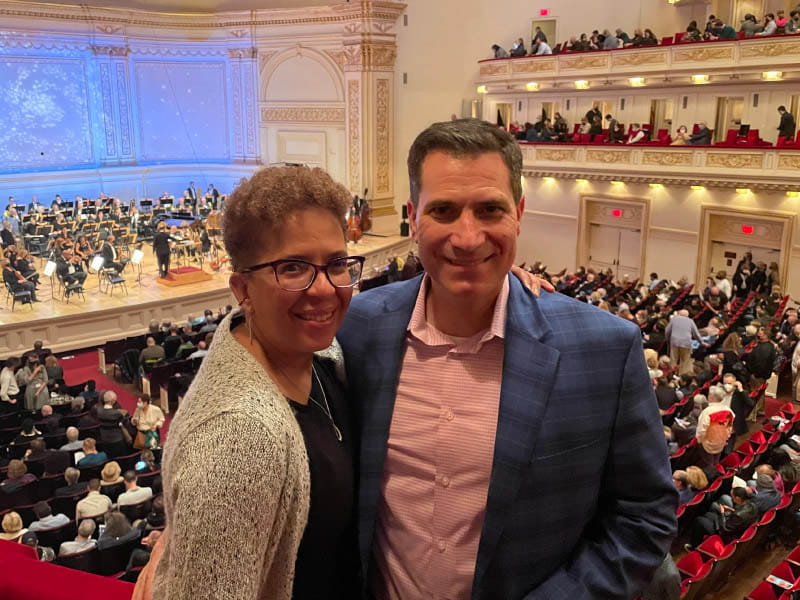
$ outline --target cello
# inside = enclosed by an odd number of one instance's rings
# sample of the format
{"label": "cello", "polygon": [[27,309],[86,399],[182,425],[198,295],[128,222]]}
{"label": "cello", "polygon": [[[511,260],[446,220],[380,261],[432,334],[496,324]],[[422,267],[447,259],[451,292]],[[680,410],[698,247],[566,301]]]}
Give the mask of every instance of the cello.
{"label": "cello", "polygon": [[356,202],[358,198],[356,195],[353,205],[348,212],[347,219],[347,230],[346,235],[347,241],[356,243],[362,238],[361,222],[361,218],[358,212]]}

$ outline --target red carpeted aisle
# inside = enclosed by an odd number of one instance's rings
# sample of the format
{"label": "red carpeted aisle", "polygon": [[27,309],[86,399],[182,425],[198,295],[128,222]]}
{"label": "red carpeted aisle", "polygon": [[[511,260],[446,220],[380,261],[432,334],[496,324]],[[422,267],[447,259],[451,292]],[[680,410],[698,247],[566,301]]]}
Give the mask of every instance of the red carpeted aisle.
{"label": "red carpeted aisle", "polygon": [[[58,361],[63,368],[65,380],[68,385],[76,385],[91,379],[96,381],[97,392],[109,390],[114,391],[117,395],[120,406],[132,415],[136,408],[137,396],[130,388],[101,373],[99,367],[98,354],[96,350],[93,350],[63,357]],[[165,440],[171,418],[167,416],[165,423],[161,431],[162,445]]]}

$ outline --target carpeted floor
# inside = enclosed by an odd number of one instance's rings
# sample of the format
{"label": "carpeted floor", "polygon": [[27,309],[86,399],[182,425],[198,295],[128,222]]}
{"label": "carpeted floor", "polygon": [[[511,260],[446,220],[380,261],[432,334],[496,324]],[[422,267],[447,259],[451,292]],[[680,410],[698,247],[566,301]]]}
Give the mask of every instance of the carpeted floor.
{"label": "carpeted floor", "polygon": [[[133,385],[121,383],[112,378],[100,372],[99,367],[98,354],[96,350],[90,350],[73,355],[63,356],[58,360],[64,371],[65,382],[69,385],[75,385],[91,379],[96,380],[96,390],[101,391],[112,390],[117,394],[118,402],[123,409],[132,415],[136,408],[137,396]],[[166,438],[171,417],[167,416],[164,426],[161,430],[162,445]]]}

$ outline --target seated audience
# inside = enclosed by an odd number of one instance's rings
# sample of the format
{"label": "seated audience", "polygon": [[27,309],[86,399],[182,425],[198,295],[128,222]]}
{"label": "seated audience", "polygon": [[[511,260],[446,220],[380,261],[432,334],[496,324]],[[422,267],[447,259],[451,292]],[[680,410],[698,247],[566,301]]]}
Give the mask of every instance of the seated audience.
{"label": "seated audience", "polygon": [[628,137],[626,144],[634,144],[646,141],[647,132],[644,129],[639,123],[634,123]]}
{"label": "seated audience", "polygon": [[84,456],[78,461],[77,466],[82,467],[90,466],[103,463],[107,461],[108,457],[105,452],[98,452],[96,446],[96,440],[93,438],[87,438],[83,440],[82,450],[83,449]]}
{"label": "seated audience", "polygon": [[[61,417],[57,414],[55,414],[51,405],[45,404],[41,409],[41,418],[38,424],[41,429],[43,434],[57,434],[62,432],[63,430],[60,425]],[[55,357],[51,355],[47,360],[54,359],[55,361]],[[63,379],[63,374],[58,379]]]}
{"label": "seated audience", "polygon": [[132,553],[126,568],[126,572],[135,568],[145,566],[148,562],[153,548],[161,535],[161,531],[156,530],[150,532],[148,536],[144,537],[141,541],[143,548],[135,548]]}
{"label": "seated audience", "polygon": [[706,536],[719,534],[725,544],[729,543],[741,535],[748,526],[752,525],[759,517],[758,507],[751,501],[746,489],[742,487],[735,487],[731,493],[731,505],[720,503],[713,503],[710,510],[702,516],[697,518],[692,527],[690,543],[685,545],[686,551],[691,551],[701,543]]}
{"label": "seated audience", "polygon": [[744,34],[744,37],[753,37],[757,32],[761,31],[761,26],[757,23],[754,15],[749,13],[744,15],[744,18],[740,27],[740,32]]}
{"label": "seated audience", "polygon": [[522,38],[518,38],[514,43],[510,52],[510,56],[526,56],[527,52]]}
{"label": "seated audience", "polygon": [[86,518],[95,518],[103,515],[111,509],[112,503],[109,497],[100,493],[101,487],[100,479],[94,478],[88,482],[88,495],[76,504],[76,520],[80,520]]}
{"label": "seated audience", "polygon": [[688,129],[685,125],[681,125],[676,132],[674,138],[671,143],[671,145],[685,145],[689,143],[690,137],[688,133]]}
{"label": "seated audience", "polygon": [[148,530],[156,528],[163,528],[166,524],[164,501],[163,495],[158,495],[153,500],[151,510],[145,520],[145,530]]}
{"label": "seated audience", "polygon": [[27,467],[23,461],[18,459],[12,459],[9,463],[7,470],[7,479],[0,481],[0,490],[7,493],[11,493],[17,490],[21,487],[27,484],[37,480],[36,476],[27,472]]}
{"label": "seated audience", "polygon": [[497,44],[491,46],[493,53],[493,58],[508,58],[508,52]]}
{"label": "seated audience", "polygon": [[188,359],[202,358],[206,356],[208,352],[206,341],[202,340],[198,342],[197,349],[188,356]]}
{"label": "seated audience", "polygon": [[687,474],[685,470],[676,470],[673,474],[673,483],[674,483],[679,495],[679,505],[688,503],[694,496],[694,492],[690,489]]}
{"label": "seated audience", "polygon": [[103,533],[97,541],[97,548],[102,551],[120,545],[122,545],[139,538],[141,531],[137,528],[133,528],[125,515],[119,512],[113,512],[106,516],[105,523],[106,527]]}
{"label": "seated audience", "polygon": [[141,350],[139,358],[140,364],[144,365],[149,362],[151,363],[155,362],[162,361],[166,358],[164,347],[157,344],[155,337],[151,335],[146,338],[146,347]]}
{"label": "seated audience", "polygon": [[73,554],[85,551],[96,546],[96,542],[92,537],[96,528],[96,522],[92,519],[85,519],[80,522],[78,528],[77,535],[74,541],[63,542],[60,547],[58,555],[60,556]]}
{"label": "seated audience", "polygon": [[33,440],[42,436],[42,433],[35,427],[33,419],[27,418],[22,421],[20,433],[12,440],[11,444],[13,445],[30,443]]}
{"label": "seated audience", "polygon": [[104,467],[101,473],[101,487],[116,485],[123,482],[123,479],[121,475],[121,467],[117,461],[109,461]]}
{"label": "seated audience", "polygon": [[47,501],[39,501],[34,505],[33,510],[38,520],[31,523],[28,529],[32,531],[52,529],[60,527],[70,522],[70,518],[63,514],[53,515],[51,507]]}
{"label": "seated audience", "polygon": [[135,471],[129,470],[124,473],[123,477],[125,484],[126,491],[119,496],[117,502],[118,506],[122,506],[138,504],[152,498],[153,495],[151,487],[138,487],[137,482],[137,475]]}
{"label": "seated audience", "polygon": [[82,448],[83,442],[79,440],[79,436],[80,432],[75,426],[69,426],[66,431],[67,443],[61,446],[60,450],[65,451],[70,451],[77,450]]}
{"label": "seated audience", "polygon": [[766,473],[762,473],[756,476],[756,485],[752,492],[750,497],[752,501],[757,508],[760,516],[780,503],[781,496],[776,488],[772,477]]}
{"label": "seated audience", "polygon": [[21,537],[21,543],[34,548],[40,561],[45,562],[52,562],[55,558],[55,554],[52,548],[40,546],[39,543],[37,534],[33,531],[28,531]]}
{"label": "seated audience", "polygon": [[19,514],[14,511],[10,511],[3,516],[2,523],[2,533],[0,533],[0,539],[8,541],[17,541],[29,530],[23,527],[23,522]]}
{"label": "seated audience", "polygon": [[[213,311],[207,309],[204,311],[205,323],[198,333],[204,334],[216,331],[218,326],[214,319]],[[556,112],[556,121],[558,121],[559,114]]]}
{"label": "seated audience", "polygon": [[138,473],[151,473],[159,470],[159,467],[155,460],[155,456],[150,449],[143,450],[139,460],[135,466],[135,471]]}
{"label": "seated audience", "polygon": [[775,20],[775,15],[772,13],[768,13],[765,15],[763,29],[754,35],[760,36],[775,35],[777,31],[777,24]]}
{"label": "seated audience", "polygon": [[62,497],[73,496],[87,491],[88,486],[88,482],[79,482],[80,472],[77,468],[71,467],[64,472],[64,478],[67,485],[56,489],[54,493],[54,497]]}
{"label": "seated audience", "polygon": [[711,132],[704,121],[699,123],[698,131],[690,137],[687,143],[690,145],[710,145],[711,141]]}

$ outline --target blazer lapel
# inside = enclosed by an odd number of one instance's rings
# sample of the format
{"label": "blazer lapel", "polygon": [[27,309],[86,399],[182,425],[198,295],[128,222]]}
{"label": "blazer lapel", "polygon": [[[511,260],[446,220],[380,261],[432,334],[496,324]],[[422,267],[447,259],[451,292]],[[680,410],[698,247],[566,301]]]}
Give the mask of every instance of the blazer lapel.
{"label": "blazer lapel", "polygon": [[507,316],[502,386],[493,461],[486,511],[478,553],[473,590],[478,588],[506,524],[506,517],[519,489],[525,470],[529,468],[539,431],[556,377],[560,351],[546,344],[550,328],[537,306],[536,300],[515,277],[511,277]]}

